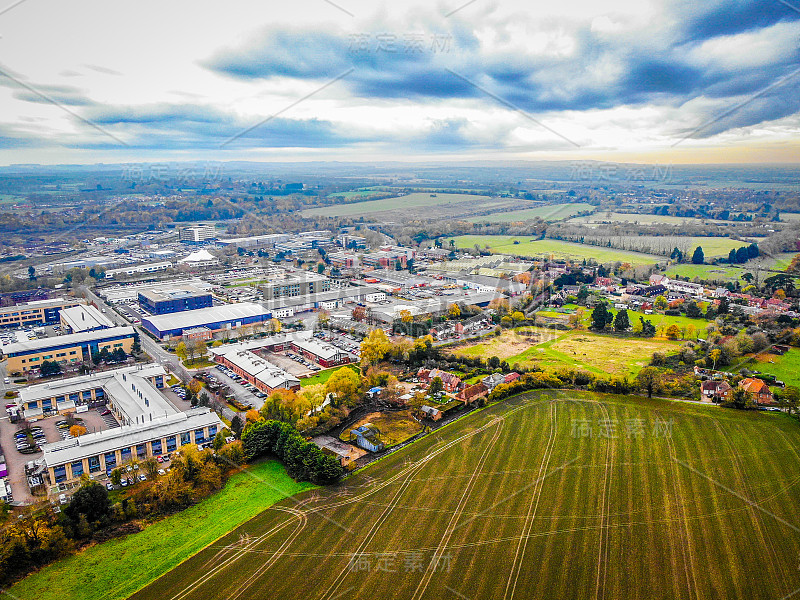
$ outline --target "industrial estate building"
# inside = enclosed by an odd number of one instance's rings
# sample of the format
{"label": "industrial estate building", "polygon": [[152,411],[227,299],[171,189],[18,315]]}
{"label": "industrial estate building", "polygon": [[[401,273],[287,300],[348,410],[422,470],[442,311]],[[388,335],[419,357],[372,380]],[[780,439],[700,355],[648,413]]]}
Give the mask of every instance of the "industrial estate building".
{"label": "industrial estate building", "polygon": [[156,390],[164,387],[166,372],[160,365],[152,365],[127,367],[29,386],[20,390],[19,405],[25,419],[34,419],[57,413],[62,414],[74,411],[81,405],[94,406],[98,404],[107,404],[122,424],[143,422],[147,415],[165,416],[176,411]]}
{"label": "industrial estate building", "polygon": [[184,311],[172,314],[151,316],[142,319],[142,326],[159,339],[168,339],[172,337],[181,337],[186,330],[204,327],[214,332],[268,321],[273,316],[271,312],[258,304],[252,303],[239,303],[194,310]]}
{"label": "industrial estate building", "polygon": [[309,271],[301,271],[296,273],[285,272],[272,277],[266,282],[260,284],[259,287],[263,293],[266,300],[271,300],[280,298],[304,296],[306,295],[329,291],[330,290],[331,282],[326,276]]}
{"label": "industrial estate building", "polygon": [[222,353],[217,354],[215,358],[221,364],[231,369],[261,391],[269,394],[276,389],[300,390],[300,380],[284,370],[249,350],[233,348]]}
{"label": "industrial estate building", "polygon": [[188,444],[202,445],[211,441],[224,426],[216,413],[205,407],[190,409],[184,412],[176,412],[164,417],[156,417],[143,423],[128,425],[50,444],[43,445],[43,466],[52,484],[78,480],[83,475],[109,474],[118,466],[175,451]]}
{"label": "industrial estate building", "polygon": [[60,312],[60,322],[62,329],[65,333],[78,333],[110,328],[114,326],[113,322],[98,309],[94,306],[90,305],[79,305],[70,308],[64,309]]}
{"label": "industrial estate building", "polygon": [[146,310],[155,315],[159,315],[211,307],[214,302],[210,291],[199,289],[189,284],[182,284],[169,289],[164,288],[144,290],[138,293],[139,304]]}
{"label": "industrial estate building", "polygon": [[158,390],[164,387],[165,371],[159,364],[129,367],[32,386],[22,390],[20,399],[26,418],[61,412],[69,412],[82,405],[106,404],[122,426],[116,428],[44,445],[41,469],[48,474],[51,484],[74,481],[83,475],[108,474],[115,468],[129,462],[172,452],[187,444],[207,444],[223,426],[217,414],[207,408],[196,408],[183,412],[178,411]]}
{"label": "industrial estate building", "polygon": [[38,367],[46,360],[66,364],[90,361],[92,353],[106,349],[110,352],[120,348],[129,354],[134,344],[135,332],[133,327],[113,327],[98,330],[13,343],[0,348],[6,361],[6,373],[25,372]]}
{"label": "industrial estate building", "polygon": [[139,273],[147,273],[165,271],[173,266],[173,263],[169,261],[160,261],[156,262],[147,263],[105,270],[105,279],[112,279],[120,275],[131,275]]}
{"label": "industrial estate building", "polygon": [[0,327],[20,327],[32,325],[54,324],[59,322],[59,315],[61,310],[81,304],[79,300],[75,299],[55,298],[56,299],[38,300],[6,307],[0,308]]}

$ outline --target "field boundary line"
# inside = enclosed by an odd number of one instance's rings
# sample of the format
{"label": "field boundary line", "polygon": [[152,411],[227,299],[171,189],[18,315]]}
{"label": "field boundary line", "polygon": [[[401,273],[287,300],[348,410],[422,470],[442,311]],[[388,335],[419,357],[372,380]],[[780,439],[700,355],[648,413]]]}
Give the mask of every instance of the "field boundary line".
{"label": "field boundary line", "polygon": [[[255,538],[247,544],[235,550],[233,554],[204,574],[182,590],[171,596],[170,600],[179,600],[216,575],[221,570],[225,568],[246,554],[250,548],[254,547],[264,539],[282,529],[292,522],[292,519],[288,519],[261,535]],[[272,508],[293,514],[294,517],[299,516],[290,509],[275,507],[269,507],[268,510]],[[225,546],[222,554],[231,547]],[[218,553],[215,558],[221,554],[222,553]]]}

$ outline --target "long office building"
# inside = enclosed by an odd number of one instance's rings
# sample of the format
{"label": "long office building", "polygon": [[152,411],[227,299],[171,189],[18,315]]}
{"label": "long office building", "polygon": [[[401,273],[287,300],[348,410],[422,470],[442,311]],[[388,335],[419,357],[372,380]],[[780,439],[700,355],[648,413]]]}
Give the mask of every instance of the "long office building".
{"label": "long office building", "polygon": [[23,373],[41,366],[44,361],[53,361],[64,364],[76,363],[89,361],[93,353],[106,349],[110,352],[120,348],[129,354],[133,346],[135,335],[134,327],[111,327],[111,328],[13,343],[2,347],[3,357],[6,361],[6,372],[10,374],[18,372]]}
{"label": "long office building", "polygon": [[176,411],[157,390],[164,387],[166,372],[161,365],[152,365],[126,367],[33,385],[21,389],[18,403],[23,416],[27,419],[35,419],[58,413],[63,414],[74,411],[81,406],[108,405],[120,423],[127,424],[145,422],[149,416],[166,416]]}
{"label": "long office building", "polygon": [[147,263],[105,270],[105,279],[112,279],[120,275],[131,275],[141,273],[150,273],[154,272],[165,271],[173,266],[173,263],[169,261],[160,261],[156,262]]}
{"label": "long office building", "polygon": [[252,303],[238,303],[162,315],[156,315],[142,319],[142,326],[159,339],[168,339],[174,337],[181,337],[186,330],[205,327],[213,332],[237,328],[242,326],[266,322],[272,317],[272,312],[258,304]]}
{"label": "long office building", "polygon": [[0,308],[0,327],[18,327],[31,325],[54,324],[59,323],[59,315],[61,310],[79,305],[82,302],[76,299],[54,298],[56,299],[40,300]]}
{"label": "long office building", "polygon": [[301,386],[299,379],[251,351],[244,349],[234,348],[215,356],[216,360],[221,364],[231,369],[261,391],[268,394],[277,389],[288,389],[298,391]]}
{"label": "long office building", "polygon": [[90,477],[107,476],[118,466],[175,451],[188,444],[204,445],[212,441],[223,425],[216,413],[207,408],[200,407],[162,417],[155,417],[142,423],[127,425],[58,442],[43,445],[43,463],[51,484],[76,481],[86,474]]}

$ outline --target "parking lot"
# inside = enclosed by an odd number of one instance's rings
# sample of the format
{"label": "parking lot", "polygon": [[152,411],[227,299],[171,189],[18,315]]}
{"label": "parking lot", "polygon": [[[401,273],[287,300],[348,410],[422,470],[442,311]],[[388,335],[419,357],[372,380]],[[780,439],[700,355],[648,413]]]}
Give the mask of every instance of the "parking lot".
{"label": "parking lot", "polygon": [[311,368],[312,362],[305,360],[309,364],[304,364],[295,359],[290,356],[299,356],[292,351],[283,353],[263,353],[264,357],[271,363],[279,367],[285,371],[297,377],[305,376],[316,371]]}
{"label": "parking lot", "polygon": [[[209,374],[223,384],[229,387],[233,395],[239,402],[250,405],[257,409],[263,406],[266,395],[256,389],[237,375],[231,375],[233,371],[220,369],[218,365],[217,368],[209,369]],[[245,388],[245,383],[249,386]]]}
{"label": "parking lot", "polygon": [[[42,451],[25,454],[18,451],[15,436],[19,429],[18,424],[11,423],[8,418],[0,420],[0,441],[5,457],[8,473],[8,480],[11,486],[15,502],[32,502],[35,498],[31,493],[26,479],[25,468],[26,463],[42,458]],[[51,443],[70,438],[68,430],[63,427],[58,427],[58,423],[65,421],[65,416],[57,415],[30,423],[37,430],[40,443]],[[112,416],[100,414],[106,409],[100,407],[99,411],[94,409],[74,415],[81,420],[79,424],[83,425],[89,433],[108,429],[112,426],[119,426]]]}

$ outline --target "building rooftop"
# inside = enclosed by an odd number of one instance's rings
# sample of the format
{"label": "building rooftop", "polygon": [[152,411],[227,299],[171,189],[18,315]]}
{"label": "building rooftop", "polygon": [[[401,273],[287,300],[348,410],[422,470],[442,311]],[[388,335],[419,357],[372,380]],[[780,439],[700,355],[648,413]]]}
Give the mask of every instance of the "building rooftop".
{"label": "building rooftop", "polygon": [[187,329],[213,323],[236,320],[242,318],[264,315],[270,315],[271,311],[255,303],[236,303],[199,309],[183,311],[176,313],[146,317],[143,321],[147,322],[160,331],[164,331],[180,329]]}
{"label": "building rooftop", "polygon": [[191,284],[184,283],[168,288],[164,287],[144,290],[139,292],[139,295],[144,297],[152,302],[156,302],[210,294],[210,291],[206,289],[201,289]]}
{"label": "building rooftop", "polygon": [[44,444],[42,448],[44,461],[48,466],[70,462],[131,446],[154,439],[161,438],[215,424],[222,425],[219,417],[208,408],[199,407],[182,412],[173,413],[165,417],[156,417],[143,423],[123,426],[53,443]]}
{"label": "building rooftop", "polygon": [[75,333],[113,327],[114,323],[99,310],[95,306],[89,305],[80,305],[61,310],[59,314],[62,321]]}
{"label": "building rooftop", "polygon": [[39,350],[44,350],[56,346],[76,345],[107,338],[134,334],[134,328],[129,326],[122,326],[105,329],[84,332],[33,340],[18,342],[4,346],[2,351],[5,355],[9,355],[13,353],[28,352]]}

